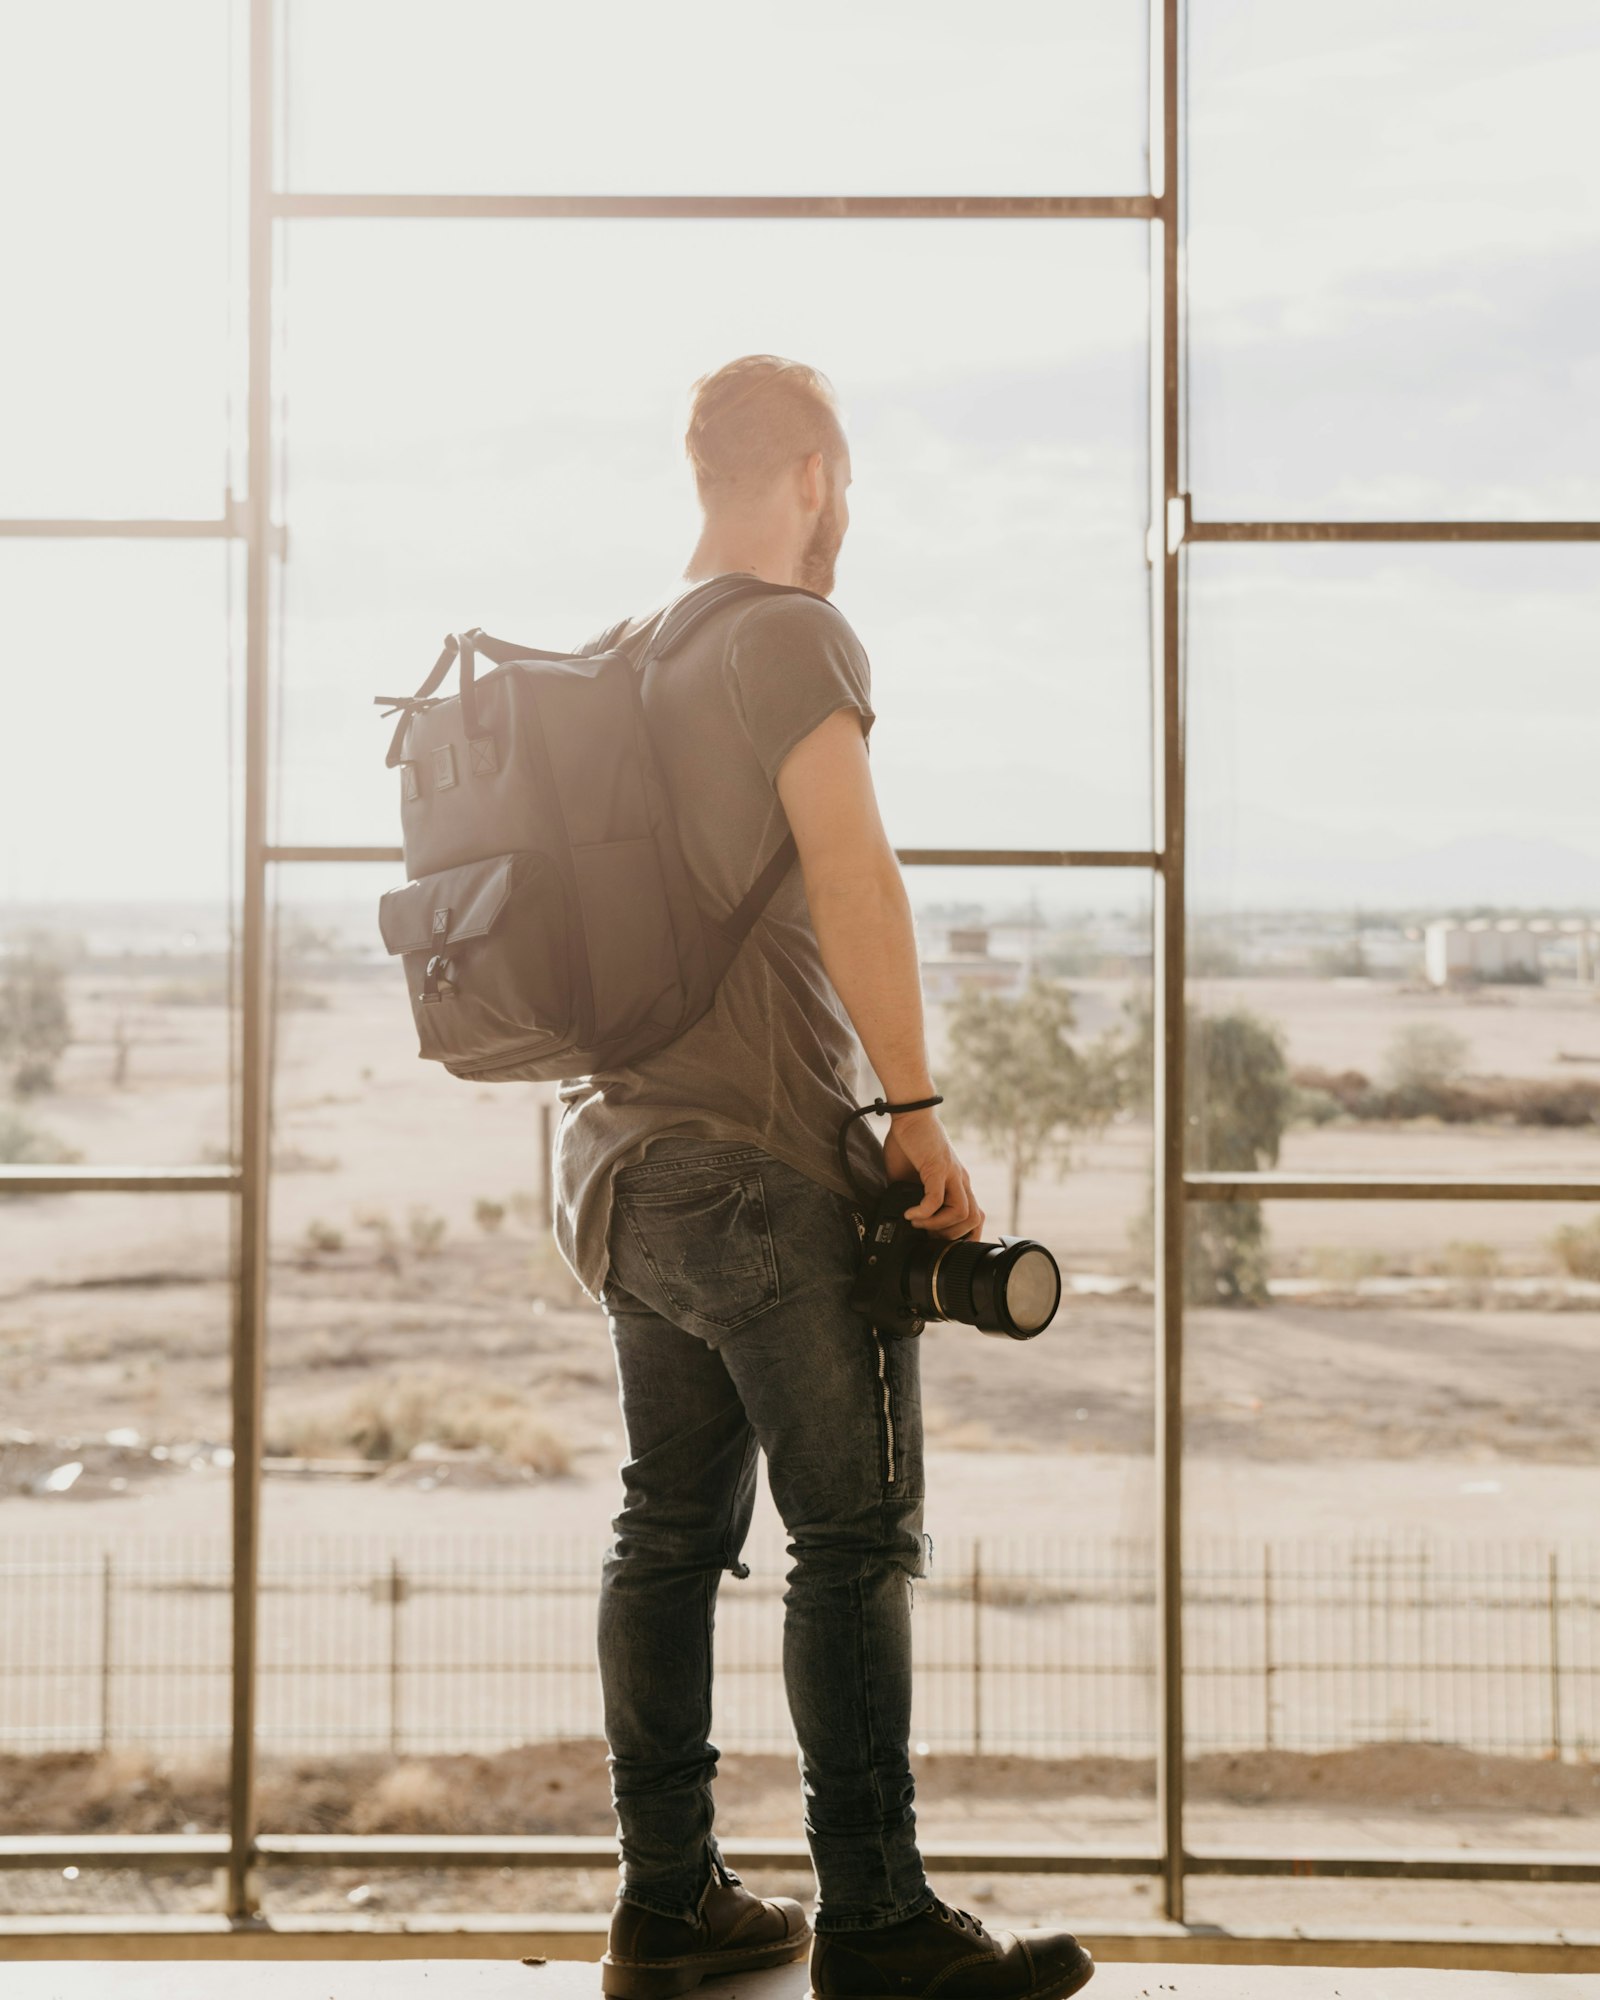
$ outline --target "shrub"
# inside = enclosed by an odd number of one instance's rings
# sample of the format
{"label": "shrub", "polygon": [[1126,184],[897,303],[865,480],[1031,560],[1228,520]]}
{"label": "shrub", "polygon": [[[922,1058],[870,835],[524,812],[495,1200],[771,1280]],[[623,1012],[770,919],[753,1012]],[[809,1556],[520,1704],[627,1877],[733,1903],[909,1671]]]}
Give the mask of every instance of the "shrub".
{"label": "shrub", "polygon": [[32,1124],[13,1110],[0,1106],[0,1164],[19,1165],[46,1165],[67,1164],[82,1160],[81,1152]]}
{"label": "shrub", "polygon": [[324,1412],[287,1418],[275,1442],[302,1456],[333,1455],[352,1451],[364,1458],[387,1461],[404,1458],[423,1443],[461,1451],[479,1448],[544,1476],[559,1476],[571,1470],[572,1453],[565,1439],[542,1422],[533,1407],[514,1389],[448,1371],[413,1369],[362,1386],[335,1415]]}
{"label": "shrub", "polygon": [[424,1206],[415,1206],[408,1212],[407,1235],[411,1249],[419,1257],[429,1257],[439,1254],[447,1233],[447,1223],[444,1216]]}
{"label": "shrub", "polygon": [[1568,1275],[1583,1280],[1600,1281],[1600,1215],[1581,1225],[1564,1225],[1547,1240],[1559,1264]]}
{"label": "shrub", "polygon": [[332,1253],[340,1251],[344,1246],[344,1237],[339,1229],[319,1219],[313,1219],[307,1226],[303,1240],[305,1249],[312,1254]]}
{"label": "shrub", "polygon": [[1461,1033],[1439,1023],[1420,1021],[1406,1024],[1392,1036],[1385,1055],[1384,1080],[1392,1092],[1424,1094],[1454,1083],[1465,1071],[1471,1052],[1469,1043]]}
{"label": "shrub", "polygon": [[1383,1275],[1386,1261],[1381,1253],[1366,1247],[1341,1246],[1313,1246],[1308,1259],[1312,1275],[1330,1285],[1353,1286],[1364,1280]]}
{"label": "shrub", "polygon": [[1600,1125],[1600,1081],[1586,1078],[1547,1080],[1499,1077],[1431,1083],[1414,1079],[1387,1087],[1375,1086],[1360,1070],[1335,1071],[1314,1066],[1302,1066],[1293,1071],[1298,1116],[1320,1122],[1329,1115],[1317,1100],[1330,1098],[1341,1112],[1355,1118],[1386,1122],[1429,1116],[1451,1124],[1495,1122],[1518,1126],[1572,1129]]}
{"label": "shrub", "polygon": [[60,942],[43,933],[31,933],[14,940],[0,967],[0,1057],[13,1066],[13,1087],[20,1097],[52,1090],[55,1065],[72,1040],[64,954]]}
{"label": "shrub", "polygon": [[1290,1110],[1291,1122],[1319,1126],[1324,1125],[1344,1114],[1344,1107],[1338,1098],[1329,1091],[1313,1087],[1307,1088],[1296,1084]]}
{"label": "shrub", "polygon": [[508,1210],[519,1227],[530,1230],[543,1229],[546,1225],[545,1208],[538,1196],[527,1190],[519,1189],[512,1192],[508,1199]]}
{"label": "shrub", "polygon": [[396,1235],[392,1221],[387,1212],[381,1209],[365,1209],[357,1212],[355,1219],[357,1228],[372,1235],[377,1261],[381,1268],[394,1272],[400,1270]]}
{"label": "shrub", "polygon": [[1477,1281],[1485,1280],[1498,1276],[1500,1269],[1500,1254],[1493,1245],[1478,1240],[1456,1240],[1447,1243],[1439,1260],[1440,1274],[1448,1277]]}
{"label": "shrub", "polygon": [[293,1146],[286,1146],[274,1151],[272,1157],[272,1171],[279,1174],[310,1172],[336,1172],[342,1164],[338,1156],[313,1154]]}
{"label": "shrub", "polygon": [[498,1233],[505,1219],[507,1211],[504,1203],[486,1198],[479,1198],[474,1205],[474,1220],[481,1231],[488,1236]]}

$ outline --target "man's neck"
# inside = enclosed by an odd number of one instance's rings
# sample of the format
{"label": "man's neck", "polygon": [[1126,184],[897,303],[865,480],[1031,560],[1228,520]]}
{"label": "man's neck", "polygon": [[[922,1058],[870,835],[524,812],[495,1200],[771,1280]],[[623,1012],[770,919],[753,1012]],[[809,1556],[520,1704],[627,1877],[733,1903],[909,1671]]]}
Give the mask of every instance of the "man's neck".
{"label": "man's neck", "polygon": [[775,551],[702,537],[683,572],[686,582],[697,582],[721,574],[750,574],[772,583],[791,584],[795,581],[793,560],[780,555]]}

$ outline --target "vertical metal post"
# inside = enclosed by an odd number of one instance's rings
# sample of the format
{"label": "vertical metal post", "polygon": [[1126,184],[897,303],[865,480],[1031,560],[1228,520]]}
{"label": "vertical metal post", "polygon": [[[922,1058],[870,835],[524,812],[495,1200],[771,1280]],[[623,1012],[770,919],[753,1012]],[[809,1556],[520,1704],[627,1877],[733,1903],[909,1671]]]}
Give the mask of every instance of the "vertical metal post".
{"label": "vertical metal post", "polygon": [[1274,1747],[1274,1688],[1275,1662],[1273,1636],[1274,1575],[1271,1544],[1263,1544],[1263,1670],[1264,1748],[1270,1752]]}
{"label": "vertical metal post", "polygon": [[391,1610],[389,1634],[389,1747],[391,1755],[398,1756],[400,1752],[401,1726],[402,1631],[401,1608],[405,1593],[405,1580],[399,1557],[391,1558],[388,1594]]}
{"label": "vertical metal post", "polygon": [[267,697],[271,482],[272,223],[269,209],[272,169],[272,0],[249,0],[248,452],[242,927],[240,961],[241,1022],[240,1185],[237,1238],[238,1281],[232,1337],[232,1609],[231,1732],[227,1914],[236,1919],[253,1913],[251,1870],[255,1838],[255,1745],[261,1446],[269,1181],[270,1008],[266,891],[268,708]]}
{"label": "vertical metal post", "polygon": [[540,1141],[539,1193],[540,1207],[546,1231],[554,1230],[553,1114],[550,1099],[543,1098],[539,1105]]}
{"label": "vertical metal post", "polygon": [[1160,209],[1152,228],[1151,428],[1152,706],[1154,753],[1155,845],[1162,859],[1153,880],[1154,1216],[1154,1289],[1159,1361],[1156,1372],[1156,1468],[1159,1492],[1157,1801],[1163,1853],[1163,1907],[1167,1919],[1181,1923],[1184,1912],[1184,1765],[1181,1532],[1185,1116],[1185,785],[1180,608],[1181,545],[1187,514],[1181,459],[1179,48],[1180,0],[1152,0],[1150,26],[1152,100],[1150,126],[1151,189]]}
{"label": "vertical metal post", "polygon": [[100,1748],[102,1755],[110,1749],[112,1738],[112,1686],[114,1667],[114,1556],[108,1548],[103,1554],[102,1562],[100,1671]]}
{"label": "vertical metal post", "polygon": [[1551,1723],[1551,1749],[1554,1760],[1561,1761],[1563,1754],[1560,1671],[1560,1635],[1559,1630],[1560,1608],[1558,1552],[1552,1548],[1549,1554],[1548,1578],[1549,1660]]}
{"label": "vertical metal post", "polygon": [[972,1754],[976,1757],[982,1754],[982,1592],[981,1545],[976,1536],[973,1542],[971,1576],[972,1704],[972,1720],[971,1724]]}

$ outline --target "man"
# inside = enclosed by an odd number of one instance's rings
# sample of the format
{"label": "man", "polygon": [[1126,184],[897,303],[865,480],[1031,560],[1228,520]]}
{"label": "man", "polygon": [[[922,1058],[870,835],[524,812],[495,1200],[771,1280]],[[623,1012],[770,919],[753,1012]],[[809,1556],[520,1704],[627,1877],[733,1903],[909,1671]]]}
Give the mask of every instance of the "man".
{"label": "man", "polygon": [[[811,592],[734,601],[647,675],[642,697],[692,875],[711,914],[726,916],[791,829],[799,856],[741,946],[708,1011],[674,1042],[634,1066],[565,1083],[556,1145],[558,1246],[586,1289],[608,1311],[625,1433],[624,1501],[602,1569],[598,1651],[623,1871],[602,1977],[606,1993],[641,2000],[685,1992],[707,1976],[810,1957],[817,1995],[1055,2000],[1085,1983],[1093,1962],[1069,1934],[994,1937],[932,1893],[916,1845],[910,1760],[910,1579],[925,1572],[918,1342],[881,1337],[846,1301],[859,1258],[860,1212],[836,1155],[839,1125],[855,1103],[861,1048],[891,1104],[936,1096],[925,1044],[916,946],[906,892],[874,798],[865,740],[874,721],[867,656],[829,597],[848,520],[849,452],[831,386],[814,369],[767,354],[733,361],[695,384],[687,440],[705,523],[684,578],[746,573]],[[783,1661],[818,1893],[814,1939],[794,1901],[754,1898],[724,1862],[713,1831],[712,1629],[721,1571],[741,1576],[760,1453],[790,1539]],[[881,1149],[859,1120],[850,1127],[857,1181],[920,1180],[912,1221],[946,1239],[980,1234],[985,1219],[933,1107],[894,1115]],[[603,635],[611,645],[647,641],[665,607]]]}

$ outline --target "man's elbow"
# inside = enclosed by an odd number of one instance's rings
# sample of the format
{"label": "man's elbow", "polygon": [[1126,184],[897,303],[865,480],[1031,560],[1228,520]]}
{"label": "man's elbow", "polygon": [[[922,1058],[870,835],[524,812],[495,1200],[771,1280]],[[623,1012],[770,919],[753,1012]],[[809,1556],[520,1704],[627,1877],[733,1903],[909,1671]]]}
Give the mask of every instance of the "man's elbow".
{"label": "man's elbow", "polygon": [[814,906],[817,902],[842,903],[880,902],[895,903],[904,897],[904,884],[896,856],[886,842],[870,844],[849,852],[808,857],[802,852],[802,870],[807,893]]}

